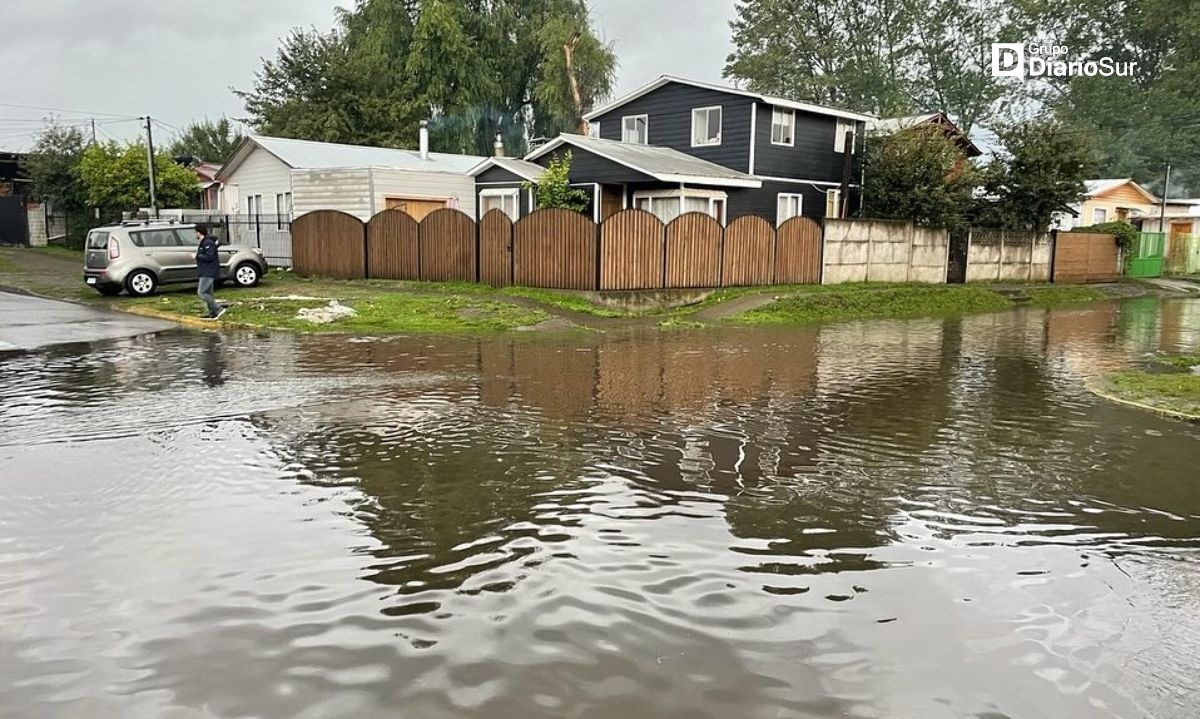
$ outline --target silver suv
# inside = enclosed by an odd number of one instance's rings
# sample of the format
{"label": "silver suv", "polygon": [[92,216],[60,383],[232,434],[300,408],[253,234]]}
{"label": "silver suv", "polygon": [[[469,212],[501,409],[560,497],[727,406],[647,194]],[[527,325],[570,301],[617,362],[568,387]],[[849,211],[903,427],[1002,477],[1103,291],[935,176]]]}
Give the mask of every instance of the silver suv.
{"label": "silver suv", "polygon": [[[126,290],[130,295],[142,297],[153,294],[159,285],[194,282],[198,280],[195,256],[198,244],[195,234],[195,225],[169,222],[129,222],[93,229],[88,233],[85,251],[84,282],[105,296],[115,296]],[[254,247],[221,244],[219,248],[221,267],[220,280],[244,287],[256,286],[267,271],[267,264],[260,250]]]}

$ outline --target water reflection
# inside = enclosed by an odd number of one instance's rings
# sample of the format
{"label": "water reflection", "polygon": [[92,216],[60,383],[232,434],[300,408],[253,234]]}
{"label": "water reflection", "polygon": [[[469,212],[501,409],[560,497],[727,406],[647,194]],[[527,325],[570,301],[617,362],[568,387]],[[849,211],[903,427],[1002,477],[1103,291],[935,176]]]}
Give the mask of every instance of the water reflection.
{"label": "water reflection", "polygon": [[1193,480],[1200,447],[1197,429],[1096,401],[1081,380],[1154,351],[1200,347],[1198,303],[1111,304],[1055,313],[1031,310],[948,321],[869,322],[789,330],[432,340],[213,334],[165,336],[9,358],[0,367],[0,571],[0,673],[17,678],[0,703],[20,714],[164,714],[173,709],[224,715],[386,716],[403,707],[414,716],[1194,716],[1200,623],[1190,608],[1200,596],[1200,494]]}

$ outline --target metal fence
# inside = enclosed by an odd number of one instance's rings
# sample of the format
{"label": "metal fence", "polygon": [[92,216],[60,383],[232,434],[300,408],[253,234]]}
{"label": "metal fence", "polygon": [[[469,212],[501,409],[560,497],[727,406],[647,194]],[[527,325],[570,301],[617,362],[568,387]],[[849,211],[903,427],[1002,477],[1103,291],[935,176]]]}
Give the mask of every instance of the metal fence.
{"label": "metal fence", "polygon": [[221,241],[261,248],[269,264],[276,267],[291,267],[293,262],[291,231],[292,218],[287,215],[252,215],[197,212],[181,212],[171,216],[183,223],[204,223],[209,225],[212,231]]}

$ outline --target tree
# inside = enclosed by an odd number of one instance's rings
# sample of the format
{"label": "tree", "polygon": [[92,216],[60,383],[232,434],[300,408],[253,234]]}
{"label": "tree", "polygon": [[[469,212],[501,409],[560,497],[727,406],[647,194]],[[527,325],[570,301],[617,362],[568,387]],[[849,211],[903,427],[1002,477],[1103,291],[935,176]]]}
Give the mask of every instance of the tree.
{"label": "tree", "polygon": [[586,191],[570,187],[569,178],[572,154],[569,150],[552,158],[539,182],[535,185],[525,182],[525,189],[536,188],[538,209],[561,208],[581,212],[587,208],[589,197]]}
{"label": "tree", "polygon": [[864,213],[871,217],[909,220],[923,226],[954,228],[962,225],[975,185],[975,173],[953,141],[935,128],[913,128],[891,136],[871,139],[865,150]]}
{"label": "tree", "polygon": [[906,0],[738,0],[737,17],[731,24],[735,49],[728,57],[723,74],[760,92],[891,116],[927,112],[947,112],[966,132],[997,113],[1001,96],[1013,92],[990,74],[990,45],[1024,20],[1015,10],[1007,10],[985,0],[942,0],[938,2],[914,2]]}
{"label": "tree", "polygon": [[51,121],[39,135],[32,150],[23,161],[23,167],[31,181],[35,197],[50,202],[68,213],[86,210],[87,202],[86,191],[77,171],[85,149],[85,141],[81,131],[75,127],[62,126]]}
{"label": "tree", "polygon": [[1068,130],[1055,120],[1044,119],[1022,123],[997,126],[996,133],[1003,149],[983,170],[983,195],[975,214],[976,224],[1026,230],[1045,230],[1049,225],[1053,214],[1080,200],[1085,192],[1084,179],[1094,176],[1097,160],[1094,144],[1086,134]]}
{"label": "tree", "polygon": [[[432,145],[440,151],[490,154],[495,133],[501,134],[507,147],[521,153],[529,139],[578,128],[580,117],[611,92],[616,63],[612,47],[601,42],[593,32],[587,6],[582,0],[361,0],[353,10],[344,12],[334,32],[296,31],[284,41],[275,58],[265,62],[251,90],[239,92],[256,128],[265,133],[319,140],[410,147],[416,140],[419,120],[429,119]],[[563,48],[579,33],[572,58],[580,101],[575,103]]]}
{"label": "tree", "polygon": [[184,128],[166,150],[171,157],[187,157],[194,161],[222,162],[230,157],[243,140],[245,135],[235,130],[228,118],[223,117],[216,121],[205,120],[192,123]]}
{"label": "tree", "polygon": [[[86,189],[88,202],[107,216],[114,216],[123,211],[133,211],[150,204],[146,145],[134,143],[122,146],[114,142],[89,146],[81,158],[78,171]],[[166,153],[155,156],[156,198],[160,207],[185,207],[193,201],[197,192],[197,179],[193,172],[177,164]]]}

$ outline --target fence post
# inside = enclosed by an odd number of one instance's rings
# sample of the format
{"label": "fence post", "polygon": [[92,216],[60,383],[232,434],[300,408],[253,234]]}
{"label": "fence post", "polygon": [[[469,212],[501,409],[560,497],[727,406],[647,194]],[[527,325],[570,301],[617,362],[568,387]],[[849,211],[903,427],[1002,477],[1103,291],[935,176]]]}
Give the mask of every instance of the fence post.
{"label": "fence post", "polygon": [[256,246],[260,249],[262,248],[261,239],[261,215],[256,213],[254,216],[255,221],[256,241]]}

